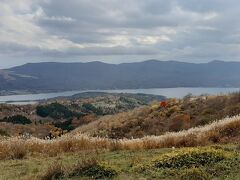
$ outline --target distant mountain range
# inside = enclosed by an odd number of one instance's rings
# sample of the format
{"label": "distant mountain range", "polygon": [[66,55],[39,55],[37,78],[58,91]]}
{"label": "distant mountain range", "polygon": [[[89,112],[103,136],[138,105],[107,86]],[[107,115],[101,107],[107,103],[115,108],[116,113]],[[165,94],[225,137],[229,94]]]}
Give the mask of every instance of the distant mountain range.
{"label": "distant mountain range", "polygon": [[44,63],[30,63],[20,66],[4,70],[0,70],[0,90],[3,91],[17,90],[40,91],[55,91],[89,89],[115,89],[148,88],[184,87],[240,87],[240,62],[234,62],[214,61],[207,63],[191,63],[172,61],[164,61],[150,60],[148,61],[133,63],[110,64],[99,62],[77,63],[56,63],[52,62]]}

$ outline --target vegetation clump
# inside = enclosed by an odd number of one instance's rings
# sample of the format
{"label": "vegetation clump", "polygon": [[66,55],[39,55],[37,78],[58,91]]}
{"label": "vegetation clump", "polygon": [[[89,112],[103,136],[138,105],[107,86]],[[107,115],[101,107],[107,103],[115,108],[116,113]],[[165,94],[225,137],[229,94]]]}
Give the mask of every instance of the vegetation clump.
{"label": "vegetation clump", "polygon": [[66,178],[85,177],[92,179],[111,179],[115,176],[117,175],[117,171],[114,169],[104,164],[100,163],[95,159],[93,158],[89,158],[91,159],[87,159],[83,160],[72,166],[66,167],[68,166],[64,166],[61,164],[53,165],[49,166],[48,170],[46,172],[42,177],[43,180],[61,179],[65,177]]}
{"label": "vegetation clump", "polygon": [[187,148],[176,152],[172,152],[161,156],[152,161],[154,167],[159,168],[179,168],[198,167],[202,166],[209,165],[225,160],[233,156],[234,154],[219,149],[207,148],[199,149],[201,148]]}
{"label": "vegetation clump", "polygon": [[8,136],[6,137],[10,136],[8,132],[4,129],[0,129],[0,136]]}
{"label": "vegetation clump", "polygon": [[88,113],[92,112],[95,113],[95,114],[101,116],[99,115],[104,115],[104,114],[101,108],[98,108],[93,105],[90,103],[83,103],[82,107],[86,110],[85,111],[89,112]]}
{"label": "vegetation clump", "polygon": [[81,162],[76,165],[75,166],[72,173],[69,175],[75,177],[77,176],[88,177],[95,179],[110,179],[117,175],[117,171],[111,167],[106,165],[102,163],[100,163],[95,160],[89,160],[87,161]]}
{"label": "vegetation clump", "polygon": [[6,117],[2,120],[0,121],[5,122],[7,122],[15,124],[23,124],[23,125],[27,124],[31,124],[32,122],[32,121],[24,116],[20,115],[16,115],[14,116]]}
{"label": "vegetation clump", "polygon": [[175,179],[188,180],[205,180],[212,179],[218,177],[224,177],[231,173],[231,172],[238,171],[240,160],[239,153],[234,150],[224,150],[224,148],[206,147],[199,147],[197,148],[182,148],[179,150],[175,150],[171,152],[163,154],[159,156],[153,158],[150,162],[136,166],[135,168],[139,173],[139,170],[144,171],[146,175],[153,176],[165,179],[167,176],[168,180],[171,177]]}
{"label": "vegetation clump", "polygon": [[50,103],[52,104],[45,105],[41,105],[37,106],[36,111],[37,115],[41,116],[42,117],[48,117],[48,116],[54,119],[59,119],[64,118],[66,119],[76,117],[80,117],[83,115],[80,113],[73,112],[70,110],[65,106],[61,104],[57,103]]}

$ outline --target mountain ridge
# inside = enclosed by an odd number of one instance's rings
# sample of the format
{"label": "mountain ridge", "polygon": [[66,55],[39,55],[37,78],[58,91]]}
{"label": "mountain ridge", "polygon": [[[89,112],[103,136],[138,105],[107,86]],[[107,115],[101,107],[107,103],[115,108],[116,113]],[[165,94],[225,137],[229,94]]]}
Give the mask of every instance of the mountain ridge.
{"label": "mountain ridge", "polygon": [[[55,91],[87,89],[91,90],[102,89],[127,89],[150,88],[188,87],[240,87],[240,62],[228,62],[219,60],[215,60],[207,63],[194,63],[175,61],[160,61],[151,59],[146,61],[130,63],[111,64],[98,61],[82,63],[84,62],[68,63],[49,62],[35,63],[28,63],[21,66],[17,66],[12,68],[1,70],[0,77],[0,90],[46,90]],[[9,81],[9,77],[14,80]]]}

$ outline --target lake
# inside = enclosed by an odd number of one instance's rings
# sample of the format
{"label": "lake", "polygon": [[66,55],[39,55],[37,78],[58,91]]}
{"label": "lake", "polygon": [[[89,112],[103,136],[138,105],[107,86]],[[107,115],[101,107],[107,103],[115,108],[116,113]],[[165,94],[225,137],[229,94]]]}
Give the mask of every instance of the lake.
{"label": "lake", "polygon": [[169,98],[181,98],[190,93],[194,95],[199,95],[204,94],[215,95],[224,94],[232,92],[236,92],[240,90],[240,88],[154,88],[150,89],[133,89],[113,90],[91,90],[85,91],[81,90],[77,91],[68,91],[64,92],[48,93],[34,94],[18,95],[0,96],[0,103],[19,104],[33,104],[37,102],[39,100],[43,100],[57,97],[62,96],[72,96],[72,95],[84,92],[99,92],[120,93],[141,93],[148,94],[161,95],[165,96]]}

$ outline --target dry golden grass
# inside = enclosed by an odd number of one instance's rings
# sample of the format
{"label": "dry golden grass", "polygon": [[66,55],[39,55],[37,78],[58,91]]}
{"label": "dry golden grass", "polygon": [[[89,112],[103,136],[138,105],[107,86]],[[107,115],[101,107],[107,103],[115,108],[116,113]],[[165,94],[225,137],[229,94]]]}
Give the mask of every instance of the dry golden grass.
{"label": "dry golden grass", "polygon": [[6,159],[4,158],[13,159],[23,159],[26,155],[28,151],[28,150],[21,141],[13,140],[5,140],[1,142],[0,143],[0,159]]}
{"label": "dry golden grass", "polygon": [[50,140],[46,140],[35,138],[25,139],[20,137],[8,138],[4,139],[0,141],[0,159],[16,159],[23,158],[28,153],[36,152],[46,154],[50,156],[55,156],[58,154],[68,152],[75,152],[85,150],[128,150],[149,149],[171,147],[187,147],[202,146],[220,142],[227,142],[239,140],[240,136],[240,116],[235,116],[230,118],[226,118],[201,127],[191,128],[191,129],[178,132],[167,133],[163,135],[159,136],[147,136],[142,138],[132,139],[120,139],[116,140],[112,139],[96,137],[91,137],[84,134],[79,133],[73,134],[67,134],[57,139]]}

